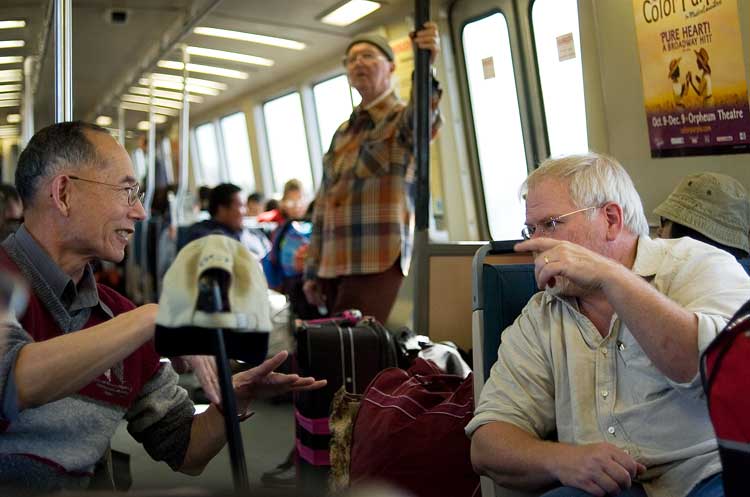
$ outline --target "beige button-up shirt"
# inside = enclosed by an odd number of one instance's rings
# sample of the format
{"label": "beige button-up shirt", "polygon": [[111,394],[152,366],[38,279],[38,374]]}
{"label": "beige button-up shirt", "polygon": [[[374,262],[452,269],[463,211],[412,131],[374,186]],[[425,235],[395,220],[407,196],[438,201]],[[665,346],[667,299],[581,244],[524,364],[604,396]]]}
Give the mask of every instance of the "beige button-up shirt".
{"label": "beige button-up shirt", "polygon": [[[610,443],[626,451],[649,469],[639,479],[650,497],[683,497],[701,480],[721,471],[715,438],[698,374],[690,383],[679,384],[668,379],[653,365],[627,327],[615,313],[607,336],[603,338],[592,323],[578,310],[575,299],[558,298],[541,291],[534,296],[516,321],[504,331],[497,361],[482,391],[475,417],[465,428],[468,435],[484,424],[496,421],[511,423],[541,438],[548,437],[556,428],[559,441],[572,444]],[[750,299],[750,279],[733,257],[722,251],[691,239],[657,240],[640,237],[633,270],[658,290],[698,316],[698,356],[744,302]],[[664,322],[664,333],[669,333],[669,322]]]}

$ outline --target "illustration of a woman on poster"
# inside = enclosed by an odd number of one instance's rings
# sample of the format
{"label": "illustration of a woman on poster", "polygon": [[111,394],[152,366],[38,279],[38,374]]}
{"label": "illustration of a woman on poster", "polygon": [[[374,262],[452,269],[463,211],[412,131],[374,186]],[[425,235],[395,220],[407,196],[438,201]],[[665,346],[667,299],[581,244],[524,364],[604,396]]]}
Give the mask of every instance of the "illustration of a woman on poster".
{"label": "illustration of a woman on poster", "polygon": [[[679,81],[680,73],[679,63],[682,57],[670,60],[668,77],[672,82],[672,89],[674,106],[681,109],[685,107],[683,100],[684,96],[687,94],[688,88],[688,83]],[[686,76],[686,81],[690,74],[688,71],[688,76]]]}
{"label": "illustration of a woman on poster", "polygon": [[713,106],[714,103],[713,96],[711,74],[711,69],[708,63],[709,57],[706,49],[702,47],[699,51],[695,51],[696,57],[696,62],[701,73],[700,77],[696,74],[695,78],[697,85],[694,84],[692,75],[689,72],[687,76],[688,81],[700,98],[703,105],[705,107]]}

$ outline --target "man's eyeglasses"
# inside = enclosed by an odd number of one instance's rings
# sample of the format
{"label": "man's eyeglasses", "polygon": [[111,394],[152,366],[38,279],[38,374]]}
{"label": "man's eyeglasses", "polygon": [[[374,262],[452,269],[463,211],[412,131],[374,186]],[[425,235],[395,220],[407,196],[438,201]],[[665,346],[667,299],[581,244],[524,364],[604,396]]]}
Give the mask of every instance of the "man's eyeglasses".
{"label": "man's eyeglasses", "polygon": [[137,200],[143,203],[145,193],[140,191],[140,185],[137,183],[131,186],[123,186],[87,179],[68,174],[69,179],[80,181],[107,186],[108,186],[118,191],[127,191],[128,206],[134,206]]}
{"label": "man's eyeglasses", "polygon": [[579,209],[562,215],[551,217],[544,221],[534,224],[526,224],[521,232],[523,239],[527,240],[532,238],[538,230],[543,234],[551,234],[555,232],[557,224],[564,218],[584,211],[598,208],[598,205],[585,208]]}
{"label": "man's eyeglasses", "polygon": [[346,67],[352,66],[356,63],[357,59],[361,59],[365,63],[369,63],[375,61],[375,60],[384,58],[383,56],[375,53],[369,52],[362,52],[355,54],[350,55],[342,57],[342,64]]}

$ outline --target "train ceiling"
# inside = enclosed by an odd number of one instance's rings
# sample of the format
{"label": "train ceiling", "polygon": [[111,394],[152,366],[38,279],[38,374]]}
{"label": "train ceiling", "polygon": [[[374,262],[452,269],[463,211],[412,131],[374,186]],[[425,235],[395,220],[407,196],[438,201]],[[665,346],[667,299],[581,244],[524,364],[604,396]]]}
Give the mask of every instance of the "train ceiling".
{"label": "train ceiling", "polygon": [[[348,26],[336,26],[322,23],[320,17],[342,4],[341,0],[108,0],[72,0],[74,119],[92,120],[99,115],[111,116],[116,127],[118,96],[126,92],[136,109],[144,89],[132,91],[140,76],[149,62],[164,61],[154,72],[180,77],[181,52],[169,49],[182,31],[189,33],[179,41],[191,47],[190,63],[227,69],[225,76],[191,71],[190,77],[216,82],[222,89],[214,96],[198,87],[191,105],[191,117],[239,96],[261,89],[275,81],[338,58],[352,35],[375,28],[394,16],[405,15],[413,8],[413,0],[391,0],[380,2],[380,9]],[[19,40],[25,42],[23,47],[0,48],[0,57],[24,57],[41,54],[35,103],[35,125],[37,129],[52,122],[54,117],[54,36],[51,29],[45,39],[45,22],[50,20],[51,1],[47,0],[3,0],[0,4],[0,20],[19,19],[26,21],[25,28],[0,29],[0,42]],[[303,49],[282,47],[226,38],[227,31],[277,37],[305,44]],[[138,122],[147,119],[147,113],[129,109],[126,113],[126,128],[135,129]],[[20,109],[0,106],[0,125],[6,125],[8,114],[18,114]],[[226,51],[261,58],[236,61],[224,59]],[[0,64],[0,70],[22,69],[22,62]],[[191,26],[214,29],[197,34]],[[162,92],[174,89],[158,87]]]}

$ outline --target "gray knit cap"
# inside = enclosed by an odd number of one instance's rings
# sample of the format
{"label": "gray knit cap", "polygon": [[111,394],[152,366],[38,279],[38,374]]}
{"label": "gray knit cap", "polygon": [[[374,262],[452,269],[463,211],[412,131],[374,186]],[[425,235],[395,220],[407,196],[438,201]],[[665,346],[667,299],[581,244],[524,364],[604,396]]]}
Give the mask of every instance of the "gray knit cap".
{"label": "gray knit cap", "polygon": [[750,253],[750,242],[748,238],[750,230],[750,205],[746,189],[735,179],[727,175],[706,172],[685,177],[665,201],[654,210],[655,214],[698,231],[705,236],[725,245],[738,248]]}
{"label": "gray knit cap", "polygon": [[376,47],[384,54],[389,61],[394,62],[394,54],[392,49],[389,44],[387,39],[377,34],[362,34],[354,37],[350,42],[345,51],[347,55],[352,46],[358,43],[367,43]]}

